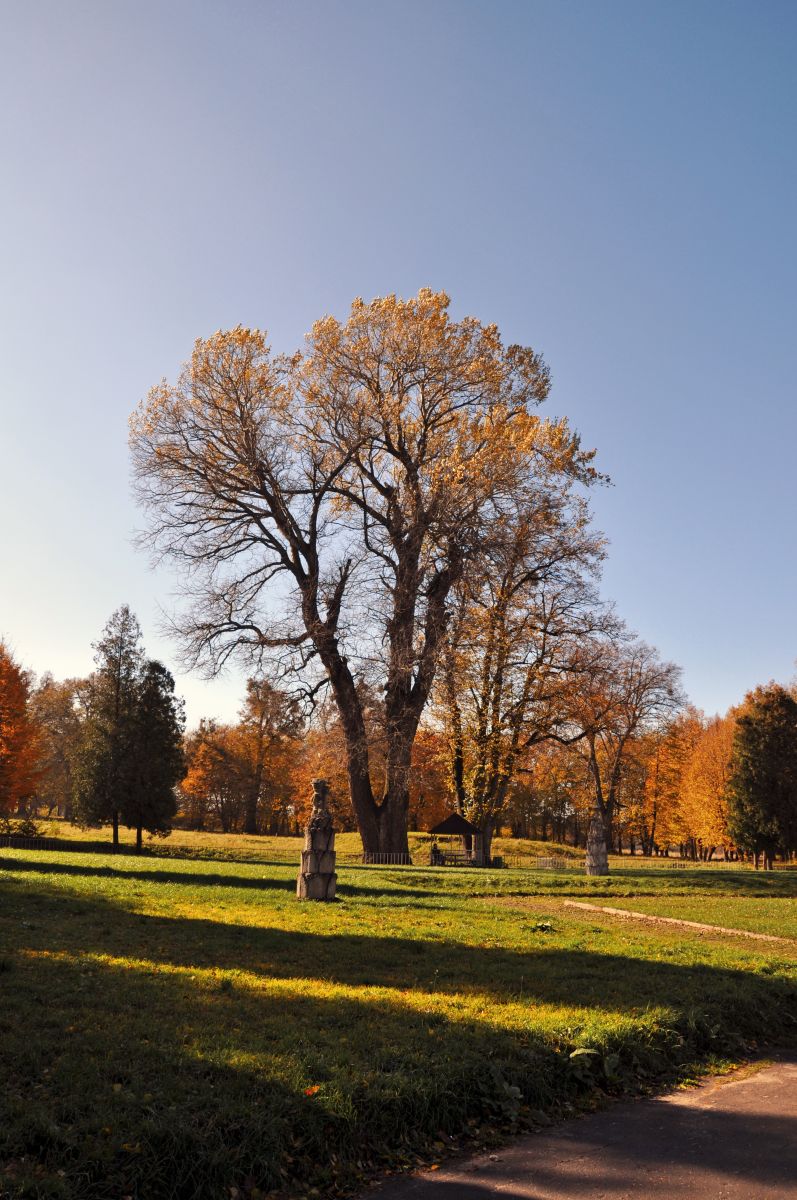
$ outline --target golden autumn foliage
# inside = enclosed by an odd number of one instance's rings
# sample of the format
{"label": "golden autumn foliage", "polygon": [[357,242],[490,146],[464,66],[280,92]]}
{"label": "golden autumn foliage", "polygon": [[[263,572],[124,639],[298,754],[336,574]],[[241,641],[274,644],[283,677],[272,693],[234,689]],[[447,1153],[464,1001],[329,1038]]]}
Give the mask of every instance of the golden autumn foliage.
{"label": "golden autumn foliage", "polygon": [[298,828],[303,827],[309,817],[312,806],[313,790],[312,783],[314,779],[325,779],[329,785],[328,804],[336,829],[347,832],[356,828],[349,797],[344,738],[339,724],[326,712],[325,719],[312,725],[303,738],[302,746],[293,766],[290,784],[291,802]]}
{"label": "golden autumn foliage", "polygon": [[737,710],[732,710],[726,716],[713,718],[705,724],[695,741],[682,776],[681,803],[683,826],[686,835],[708,848],[719,847],[726,851],[734,845],[728,829],[728,805],[727,794]]}
{"label": "golden autumn foliage", "polygon": [[618,798],[620,802],[616,823],[618,834],[629,845],[639,847],[647,854],[663,851],[675,845],[690,857],[710,858],[720,851],[725,857],[735,850],[728,826],[728,800],[727,791],[735,725],[741,708],[733,708],[723,717],[706,718],[694,708],[688,708],[668,724],[644,732],[629,744]]}
{"label": "golden autumn foliage", "polygon": [[277,834],[293,832],[295,825],[292,792],[302,753],[298,732],[269,726],[267,730],[257,728],[258,721],[247,720],[246,706],[242,719],[236,726],[204,720],[186,739],[187,772],[180,786],[181,801],[180,815],[192,827],[200,829],[220,828],[225,832],[240,832]]}
{"label": "golden autumn foliage", "polygon": [[199,729],[186,738],[187,772],[180,786],[181,799],[180,814],[194,829],[210,829],[218,826],[225,832],[235,831],[241,827],[244,805],[240,767],[237,760],[234,729],[211,722],[202,722]]}
{"label": "golden autumn foliage", "polygon": [[448,773],[448,748],[446,736],[441,730],[422,724],[419,729],[413,746],[409,795],[409,818],[410,828],[416,830],[428,830],[445,818],[453,809],[453,800]]}
{"label": "golden autumn foliage", "polygon": [[436,700],[448,741],[449,785],[459,810],[482,830],[486,854],[492,834],[506,816],[518,768],[524,756],[538,743],[564,731],[569,719],[568,697],[576,683],[571,669],[583,639],[604,621],[594,584],[603,553],[602,539],[589,528],[590,513],[572,475],[555,472],[520,487],[505,505],[491,541],[483,547],[456,588],[454,613],[448,630]]}
{"label": "golden autumn foliage", "polygon": [[555,741],[540,741],[524,756],[521,770],[511,791],[506,816],[507,822],[514,836],[578,844],[584,841],[593,803],[593,784],[582,758],[573,748]]}
{"label": "golden autumn foliage", "polygon": [[702,730],[702,718],[694,709],[688,709],[673,720],[644,732],[634,739],[629,750],[622,792],[623,806],[620,816],[620,826],[628,842],[640,846],[645,854],[652,854],[658,849],[683,841],[685,837],[682,799],[684,774],[695,742]]}
{"label": "golden autumn foliage", "polygon": [[81,745],[81,717],[77,698],[81,687],[80,681],[73,679],[57,682],[50,673],[44,673],[30,697],[30,710],[39,729],[41,753],[41,774],[37,786],[37,800],[50,816],[54,810],[62,816],[71,818],[73,811],[75,772]]}
{"label": "golden autumn foliage", "polygon": [[[466,575],[477,551],[501,534],[504,511],[519,495],[543,507],[561,479],[595,479],[592,460],[564,419],[542,419],[535,410],[549,393],[549,371],[540,356],[526,346],[504,345],[496,326],[468,318],[452,320],[448,295],[423,288],[415,297],[356,300],[345,322],[328,316],[314,324],[302,351],[293,355],[273,355],[263,332],[239,327],[199,341],[176,384],[159,384],[131,419],[131,444],[140,500],[150,515],[150,544],[183,564],[194,604],[181,623],[189,658],[219,668],[231,654],[274,655],[297,671],[310,691],[327,680],[343,734],[349,792],[360,832],[369,851],[404,853],[412,771],[412,748],[440,658],[452,591]],[[371,743],[360,688],[365,681],[380,698],[384,716],[379,747]]]}
{"label": "golden autumn foliage", "polygon": [[[619,830],[618,819],[628,803],[629,777],[633,775],[635,763],[634,753],[640,738],[665,726],[681,706],[680,671],[674,664],[662,661],[656,650],[618,627],[611,636],[585,640],[581,652],[580,684],[573,694],[572,721],[581,736],[573,745],[589,770],[594,786],[594,805],[587,842],[587,874],[604,874],[608,873],[608,850],[614,832]],[[637,779],[637,792],[644,785]]]}
{"label": "golden autumn foliage", "polygon": [[31,681],[29,676],[18,664],[6,645],[0,641],[0,812],[11,812],[33,795],[40,775],[41,750],[38,730],[30,710]]}

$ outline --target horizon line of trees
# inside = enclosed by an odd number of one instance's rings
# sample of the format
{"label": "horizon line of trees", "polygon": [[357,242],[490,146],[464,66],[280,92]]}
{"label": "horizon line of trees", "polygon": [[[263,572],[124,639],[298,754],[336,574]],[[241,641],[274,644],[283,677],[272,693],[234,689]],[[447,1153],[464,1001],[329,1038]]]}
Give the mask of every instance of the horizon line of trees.
{"label": "horizon line of trees", "polygon": [[[487,856],[495,831],[517,822],[523,796],[554,777],[574,836],[585,837],[587,873],[606,874],[609,850],[632,838],[647,853],[664,844],[667,823],[694,852],[707,844],[684,803],[667,800],[671,779],[688,792],[687,760],[710,734],[692,729],[678,668],[630,632],[597,591],[606,542],[592,527],[588,491],[605,480],[565,418],[538,415],[551,387],[548,366],[531,347],[504,344],[496,325],[450,318],[448,295],[422,288],[414,298],[355,299],[345,323],[329,316],[316,322],[300,351],[274,354],[263,331],[239,327],[198,340],[177,381],[157,384],[130,419],[130,443],[138,497],[149,521],[143,543],[182,568],[187,605],[173,621],[186,665],[215,673],[233,658],[244,663],[251,682],[237,723],[204,722],[186,741],[180,805],[195,824],[218,820],[223,829],[284,829],[302,812],[297,787],[311,763],[334,779],[342,823],[353,819],[367,853],[408,859],[408,828],[440,804],[461,812],[481,830]],[[76,812],[126,822],[158,832],[172,817],[145,813],[132,750],[144,661],[120,662],[100,642],[93,689],[76,685],[74,707],[96,750],[78,757],[73,789]],[[747,790],[764,789],[778,811],[791,804],[788,759],[772,737],[744,750],[740,733],[733,746],[732,811],[743,810],[742,762],[748,762]],[[789,819],[756,833],[751,816],[728,825],[736,842],[766,856],[793,838]],[[765,751],[779,759],[778,787],[753,760]],[[166,702],[170,676],[150,670],[150,693]]]}
{"label": "horizon line of trees", "polygon": [[[183,712],[167,669],[143,654],[137,622],[126,606],[114,613],[95,647],[96,671],[87,679],[58,682],[46,674],[37,685],[0,643],[0,814],[59,814],[86,826],[110,825],[115,846],[120,824],[135,830],[139,849],[144,835],[165,836],[175,823],[198,830],[277,835],[297,833],[306,816],[314,777],[330,779],[336,821],[341,829],[357,828],[346,792],[344,738],[334,705],[320,704],[309,721],[295,698],[265,679],[249,679],[237,723],[204,721],[185,734]],[[725,715],[708,718],[693,708],[660,712],[658,721],[628,731],[629,694],[622,709],[624,723],[604,738],[532,737],[518,754],[514,776],[502,799],[487,810],[490,832],[588,847],[595,813],[596,777],[610,781],[612,809],[606,826],[608,850],[649,856],[674,853],[690,860],[735,859],[748,855],[767,869],[778,855],[787,861],[797,850],[797,701],[794,690],[772,683],[755,689]],[[428,828],[452,811],[484,821],[486,788],[482,793],[482,811],[461,801],[462,772],[482,770],[480,726],[460,725],[458,740],[450,737],[450,680],[445,679],[413,746],[410,788],[411,829]],[[381,709],[375,697],[362,697],[373,748],[378,753]],[[628,676],[638,687],[647,656]]]}

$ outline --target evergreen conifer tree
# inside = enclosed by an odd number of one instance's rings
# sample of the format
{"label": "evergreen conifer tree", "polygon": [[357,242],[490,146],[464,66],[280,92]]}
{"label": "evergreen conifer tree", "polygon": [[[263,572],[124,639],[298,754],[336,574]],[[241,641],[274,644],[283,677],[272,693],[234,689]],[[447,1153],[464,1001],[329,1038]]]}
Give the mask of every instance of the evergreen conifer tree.
{"label": "evergreen conifer tree", "polygon": [[88,824],[110,822],[113,828],[113,846],[118,848],[120,811],[125,807],[132,782],[134,756],[133,731],[138,685],[143,660],[140,626],[127,605],[122,605],[110,618],[99,641],[94,644],[96,669],[83,690],[84,721],[75,779],[75,811],[78,819]]}
{"label": "evergreen conifer tree", "polygon": [[748,698],[745,711],[738,718],[734,739],[728,791],[730,833],[739,847],[758,856],[763,854],[765,868],[771,868],[773,855],[797,849],[797,700],[781,686],[773,685],[758,689]]}
{"label": "evergreen conifer tree", "polygon": [[174,695],[174,680],[169,671],[158,661],[150,660],[145,665],[138,684],[131,732],[132,764],[130,783],[122,801],[122,819],[125,825],[136,830],[136,850],[141,851],[143,829],[152,834],[166,835],[170,830],[172,819],[176,811],[175,787],[185,773],[183,746],[184,715],[183,702]]}

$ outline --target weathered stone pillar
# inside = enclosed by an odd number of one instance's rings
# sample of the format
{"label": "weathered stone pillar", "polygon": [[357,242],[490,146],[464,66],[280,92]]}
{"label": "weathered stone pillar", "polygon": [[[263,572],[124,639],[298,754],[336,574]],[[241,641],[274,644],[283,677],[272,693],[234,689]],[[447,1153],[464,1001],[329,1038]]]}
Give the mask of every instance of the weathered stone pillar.
{"label": "weathered stone pillar", "polygon": [[296,898],[326,901],[334,899],[336,890],[335,853],[335,832],[327,804],[329,788],[325,779],[313,780],[313,806],[305,831],[305,840],[297,882]]}

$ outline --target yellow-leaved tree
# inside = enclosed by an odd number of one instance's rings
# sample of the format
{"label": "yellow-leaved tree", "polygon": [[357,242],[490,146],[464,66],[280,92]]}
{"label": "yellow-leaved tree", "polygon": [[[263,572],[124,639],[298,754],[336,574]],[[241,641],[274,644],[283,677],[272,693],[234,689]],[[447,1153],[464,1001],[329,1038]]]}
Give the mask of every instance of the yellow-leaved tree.
{"label": "yellow-leaved tree", "polygon": [[685,836],[693,855],[710,859],[719,848],[726,859],[733,849],[733,842],[728,827],[728,805],[727,788],[730,772],[734,733],[739,709],[734,709],[722,718],[718,716],[706,722],[695,741],[683,774],[681,801]]}
{"label": "yellow-leaved tree", "polygon": [[[469,317],[454,321],[446,294],[423,289],[414,297],[355,301],[345,322],[329,316],[315,323],[301,353],[273,355],[263,332],[239,327],[198,341],[178,381],[156,386],[131,420],[131,445],[140,500],[149,514],[149,544],[184,565],[193,604],[177,622],[189,662],[215,671],[234,653],[257,663],[267,656],[298,672],[309,695],[328,687],[340,716],[350,797],[366,852],[406,854],[413,743],[431,690],[447,626],[450,594],[500,523],[504,508],[532,477],[592,476],[591,459],[564,420],[544,420],[534,410],[550,390],[544,361],[529,348],[503,344],[496,326]],[[371,750],[361,697],[365,682],[383,706],[384,762],[381,787],[371,769]]]}
{"label": "yellow-leaved tree", "polygon": [[695,742],[702,732],[702,717],[694,708],[688,708],[670,721],[666,719],[662,724],[646,730],[634,740],[630,755],[631,772],[635,777],[633,789],[629,789],[623,814],[623,824],[632,849],[638,844],[646,856],[666,850],[674,843],[682,842],[684,835],[683,780]]}

